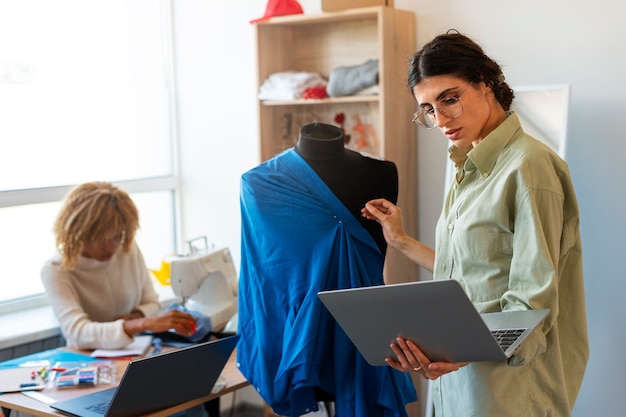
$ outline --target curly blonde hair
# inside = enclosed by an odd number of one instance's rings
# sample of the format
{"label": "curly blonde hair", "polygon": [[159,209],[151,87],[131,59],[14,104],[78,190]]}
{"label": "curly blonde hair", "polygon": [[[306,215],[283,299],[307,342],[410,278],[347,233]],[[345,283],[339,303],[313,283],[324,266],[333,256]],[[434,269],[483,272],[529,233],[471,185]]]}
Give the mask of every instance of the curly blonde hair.
{"label": "curly blonde hair", "polygon": [[104,241],[122,236],[121,246],[124,253],[129,253],[134,242],[135,234],[139,227],[139,221],[138,210],[127,192],[108,182],[89,182],[76,186],[65,198],[62,207],[56,218],[53,231],[55,236],[57,249],[61,256],[61,268],[71,270],[75,267],[84,243],[95,241]]}

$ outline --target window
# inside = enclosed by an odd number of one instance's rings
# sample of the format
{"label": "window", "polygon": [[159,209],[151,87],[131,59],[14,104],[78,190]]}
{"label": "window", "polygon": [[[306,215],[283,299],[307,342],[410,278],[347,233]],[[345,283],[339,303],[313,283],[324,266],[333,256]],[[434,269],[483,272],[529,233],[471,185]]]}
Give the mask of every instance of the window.
{"label": "window", "polygon": [[2,146],[0,169],[0,248],[5,285],[0,292],[0,302],[34,296],[44,299],[39,272],[42,263],[54,253],[53,222],[61,200],[73,185],[86,181],[101,180],[114,182],[130,192],[139,209],[141,227],[137,239],[150,267],[158,267],[161,258],[175,252],[177,186],[175,125],[173,118],[172,64],[169,2],[148,0],[21,0],[0,3],[0,135]]}

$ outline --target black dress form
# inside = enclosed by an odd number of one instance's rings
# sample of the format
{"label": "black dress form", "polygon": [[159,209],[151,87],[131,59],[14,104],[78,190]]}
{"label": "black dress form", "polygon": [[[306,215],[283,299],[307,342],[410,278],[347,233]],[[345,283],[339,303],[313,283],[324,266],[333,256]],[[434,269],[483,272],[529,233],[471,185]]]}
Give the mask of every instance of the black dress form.
{"label": "black dress form", "polygon": [[319,123],[314,123],[301,127],[299,139],[295,146],[295,150],[312,168],[328,186],[331,190],[373,237],[382,253],[386,253],[387,246],[380,225],[376,222],[365,219],[361,216],[361,210],[367,201],[378,198],[384,198],[396,204],[398,194],[398,175],[395,163],[365,156],[357,152],[345,148],[343,131],[336,126]]}

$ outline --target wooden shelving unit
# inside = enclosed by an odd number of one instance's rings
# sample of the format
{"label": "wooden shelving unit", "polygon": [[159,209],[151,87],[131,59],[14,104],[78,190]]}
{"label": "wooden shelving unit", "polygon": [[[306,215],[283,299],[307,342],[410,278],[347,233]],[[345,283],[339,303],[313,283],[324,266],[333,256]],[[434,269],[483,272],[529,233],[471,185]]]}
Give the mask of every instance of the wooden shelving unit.
{"label": "wooden shelving unit", "polygon": [[[368,126],[370,134],[367,138],[367,147],[356,148],[353,141],[348,146],[360,151],[378,156],[396,163],[399,173],[399,204],[403,209],[405,227],[412,236],[417,236],[417,207],[416,128],[410,121],[416,105],[406,85],[406,73],[409,59],[416,49],[415,16],[413,12],[381,6],[358,8],[337,12],[312,15],[296,15],[276,17],[256,24],[258,87],[273,73],[291,70],[318,73],[327,79],[334,67],[359,65],[370,59],[379,59],[379,81],[377,94],[330,98],[318,100],[270,101],[258,100],[261,162],[296,144],[301,125],[317,121],[334,124],[334,115],[344,113],[346,119],[345,130],[355,140],[354,125]],[[387,259],[385,275],[388,282],[398,282],[417,279],[417,266],[390,248]]]}

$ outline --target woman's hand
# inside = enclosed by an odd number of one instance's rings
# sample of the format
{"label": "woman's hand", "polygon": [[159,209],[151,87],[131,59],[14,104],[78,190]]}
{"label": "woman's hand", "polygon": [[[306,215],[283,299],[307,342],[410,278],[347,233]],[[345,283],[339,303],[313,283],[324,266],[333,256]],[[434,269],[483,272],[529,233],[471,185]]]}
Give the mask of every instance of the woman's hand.
{"label": "woman's hand", "polygon": [[136,319],[144,317],[144,314],[139,310],[134,310],[130,313],[126,314],[115,317],[114,320],[123,319],[123,320],[127,320]]}
{"label": "woman's hand", "polygon": [[364,208],[361,209],[362,216],[367,219],[376,221],[381,225],[386,242],[391,246],[397,249],[408,237],[403,226],[401,209],[392,203],[385,199],[375,199],[366,203]]}
{"label": "woman's hand", "polygon": [[402,212],[400,208],[392,203],[385,199],[377,199],[367,202],[361,212],[362,216],[367,219],[377,221],[382,227],[383,234],[387,244],[399,251],[407,257],[422,267],[432,272],[434,267],[435,253],[433,249],[411,237],[405,232],[402,219]]}
{"label": "woman's hand", "polygon": [[425,379],[429,379],[433,380],[438,378],[442,375],[455,371],[468,364],[468,362],[451,363],[447,362],[431,362],[428,358],[417,346],[413,341],[401,338],[397,338],[395,343],[391,343],[391,348],[397,356],[397,360],[388,357],[386,361],[391,367],[399,371],[406,372],[417,372],[422,375]]}
{"label": "woman's hand", "polygon": [[132,336],[146,331],[159,332],[164,332],[172,330],[184,336],[190,336],[195,333],[197,324],[195,318],[190,314],[176,309],[172,309],[158,316],[152,317],[147,317],[131,319],[124,322],[124,329],[126,333]]}
{"label": "woman's hand", "polygon": [[172,309],[158,316],[149,318],[149,330],[156,332],[162,332],[172,330],[184,336],[190,336],[195,333],[197,324],[195,318],[189,313],[174,309]]}

